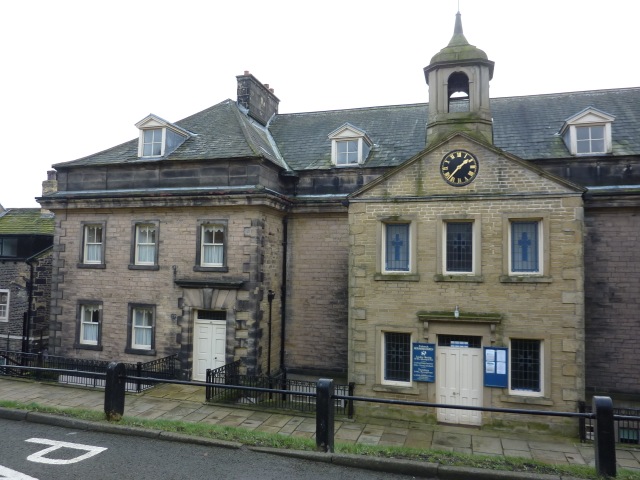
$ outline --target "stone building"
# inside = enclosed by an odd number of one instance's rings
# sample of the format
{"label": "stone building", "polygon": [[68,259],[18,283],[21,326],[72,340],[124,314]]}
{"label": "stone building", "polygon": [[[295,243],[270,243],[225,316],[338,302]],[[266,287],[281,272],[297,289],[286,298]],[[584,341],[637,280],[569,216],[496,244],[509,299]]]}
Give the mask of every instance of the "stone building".
{"label": "stone building", "polygon": [[[136,123],[139,138],[91,156],[56,165],[39,204],[55,213],[54,298],[51,314],[51,344],[59,354],[128,361],[178,354],[183,377],[201,381],[205,370],[240,360],[248,373],[266,373],[284,369],[290,374],[355,381],[357,394],[444,402],[575,411],[577,402],[598,391],[629,399],[640,394],[640,369],[633,360],[627,330],[637,328],[637,280],[640,258],[630,246],[637,240],[638,214],[640,88],[489,99],[493,65],[485,53],[467,42],[458,15],[452,40],[424,69],[429,91],[429,103],[279,115],[275,91],[248,72],[238,76],[237,100],[226,100],[173,124],[152,113]],[[493,421],[497,416],[461,416],[450,409],[433,413],[440,421],[475,424]],[[609,251],[615,242],[626,248]]]}
{"label": "stone building", "polygon": [[13,351],[38,352],[47,347],[50,298],[51,296],[52,250],[54,227],[53,215],[36,208],[3,209],[0,205],[0,349]]}

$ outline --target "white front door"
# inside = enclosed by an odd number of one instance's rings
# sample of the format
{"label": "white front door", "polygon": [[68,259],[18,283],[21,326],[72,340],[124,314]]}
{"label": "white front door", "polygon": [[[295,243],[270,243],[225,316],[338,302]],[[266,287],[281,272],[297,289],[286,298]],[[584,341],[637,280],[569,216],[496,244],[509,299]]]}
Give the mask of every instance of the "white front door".
{"label": "white front door", "polygon": [[225,365],[226,341],[226,321],[216,320],[203,320],[197,319],[194,323],[194,331],[193,374],[192,379],[195,381],[206,381],[206,369],[214,369]]}
{"label": "white front door", "polygon": [[[437,403],[453,405],[482,407],[482,348],[446,347],[437,346],[437,388],[438,394]],[[480,411],[438,408],[437,419],[441,422],[456,424],[481,425],[481,415]]]}

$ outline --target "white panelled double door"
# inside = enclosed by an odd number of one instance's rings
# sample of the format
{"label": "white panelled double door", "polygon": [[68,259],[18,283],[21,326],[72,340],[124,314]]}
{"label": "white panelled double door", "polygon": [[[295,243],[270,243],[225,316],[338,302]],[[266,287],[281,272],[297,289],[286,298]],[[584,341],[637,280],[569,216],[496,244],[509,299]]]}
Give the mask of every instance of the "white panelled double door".
{"label": "white panelled double door", "polygon": [[[445,347],[437,346],[437,373],[436,377],[437,385],[437,403],[452,405],[482,407],[483,379],[483,368],[482,348],[458,347]],[[446,408],[437,408],[437,418],[439,422],[454,424],[481,425],[481,412],[477,411]]]}

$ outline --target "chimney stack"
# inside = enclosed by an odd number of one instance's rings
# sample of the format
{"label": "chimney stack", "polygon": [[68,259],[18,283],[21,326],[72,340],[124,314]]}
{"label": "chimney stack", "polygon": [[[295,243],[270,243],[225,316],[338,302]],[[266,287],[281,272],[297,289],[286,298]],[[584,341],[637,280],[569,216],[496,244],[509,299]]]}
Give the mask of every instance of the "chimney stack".
{"label": "chimney stack", "polygon": [[269,84],[263,84],[256,79],[249,71],[244,71],[244,74],[237,76],[237,103],[248,111],[248,115],[260,123],[266,126],[271,117],[278,112],[279,99],[274,94],[274,89],[269,87]]}

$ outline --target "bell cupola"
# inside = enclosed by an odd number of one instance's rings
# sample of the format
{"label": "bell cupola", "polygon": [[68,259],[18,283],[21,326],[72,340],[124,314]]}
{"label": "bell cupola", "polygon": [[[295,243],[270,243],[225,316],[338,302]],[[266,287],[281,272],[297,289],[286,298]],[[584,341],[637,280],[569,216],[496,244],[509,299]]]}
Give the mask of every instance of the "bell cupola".
{"label": "bell cupola", "polygon": [[468,43],[463,33],[461,18],[459,11],[456,15],[454,34],[448,45],[433,57],[429,65],[424,68],[425,79],[429,87],[429,106],[426,142],[430,143],[455,131],[465,132],[492,144],[492,120],[489,96],[489,83],[493,75],[494,63],[489,60],[485,52]]}

